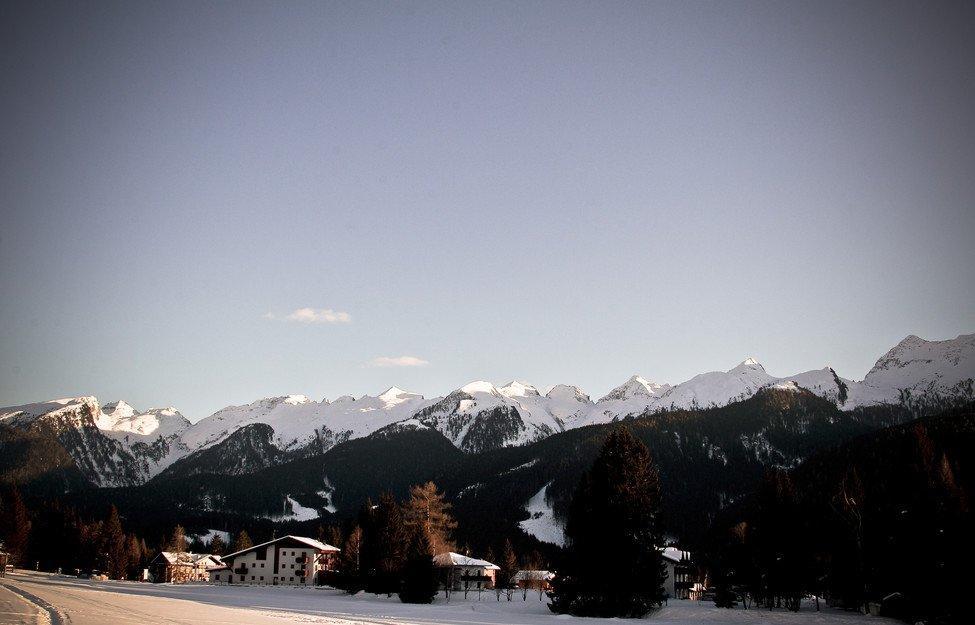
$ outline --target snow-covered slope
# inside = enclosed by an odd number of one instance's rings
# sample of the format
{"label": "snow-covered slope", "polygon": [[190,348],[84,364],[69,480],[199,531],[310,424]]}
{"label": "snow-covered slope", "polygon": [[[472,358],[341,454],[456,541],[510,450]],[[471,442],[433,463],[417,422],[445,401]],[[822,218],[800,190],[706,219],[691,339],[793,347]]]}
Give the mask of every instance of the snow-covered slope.
{"label": "snow-covered slope", "polygon": [[853,406],[880,403],[892,403],[955,398],[973,398],[972,382],[975,377],[975,334],[967,334],[950,340],[928,341],[913,335],[906,337],[877,361],[862,382],[851,387],[849,405]]}
{"label": "snow-covered slope", "polygon": [[90,483],[100,486],[120,486],[136,484],[146,479],[139,462],[123,444],[105,435],[98,425],[104,421],[97,398],[89,396],[66,398],[0,409],[0,425],[10,426],[26,430],[31,430],[53,436],[61,444]]}
{"label": "snow-covered slope", "polygon": [[748,358],[737,366],[726,372],[717,371],[700,374],[670,389],[659,397],[653,405],[653,409],[690,409],[724,405],[733,401],[738,401],[749,397],[762,387],[775,383],[777,379],[767,373],[762,365],[753,358]]}
{"label": "snow-covered slope", "polygon": [[350,396],[343,396],[330,403],[326,399],[316,403],[303,394],[261,399],[248,405],[227,407],[191,426],[182,436],[183,443],[192,451],[206,448],[222,441],[235,431],[247,425],[258,423],[270,425],[274,431],[274,443],[283,451],[295,451],[313,444],[317,451],[322,451],[348,439],[364,436],[391,424],[408,418],[429,403],[420,395],[393,387],[377,396],[364,396],[357,400]]}
{"label": "snow-covered slope", "polygon": [[490,382],[474,381],[452,392],[444,398],[419,411],[416,416],[422,423],[439,431],[462,450],[476,452],[506,446],[525,444],[545,437],[563,429],[562,425],[546,408],[546,402],[533,386],[513,382],[500,389]]}
{"label": "snow-covered slope", "polygon": [[650,410],[662,396],[672,388],[670,384],[661,384],[650,381],[640,375],[633,375],[624,383],[611,391],[603,397],[590,409],[585,417],[575,421],[573,425],[578,426],[599,423],[606,423],[632,416],[638,416]]}
{"label": "snow-covered slope", "polygon": [[103,434],[121,443],[132,455],[139,464],[140,471],[147,479],[156,475],[188,453],[188,449],[181,439],[182,434],[192,425],[175,407],[157,408],[141,413],[123,400],[103,405],[100,413],[96,420],[96,424]]}

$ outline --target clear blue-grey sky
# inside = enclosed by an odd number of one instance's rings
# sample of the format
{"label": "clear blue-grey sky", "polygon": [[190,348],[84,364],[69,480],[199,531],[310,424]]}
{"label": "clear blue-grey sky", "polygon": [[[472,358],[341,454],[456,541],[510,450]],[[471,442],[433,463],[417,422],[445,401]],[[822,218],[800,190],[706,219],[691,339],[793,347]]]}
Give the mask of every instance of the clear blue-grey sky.
{"label": "clear blue-grey sky", "polygon": [[877,357],[909,333],[940,339],[975,330],[975,4],[931,2],[665,2],[640,3],[32,2],[0,4],[0,406],[81,394],[127,400],[140,408],[174,404],[194,421],[223,406],[289,392],[321,396],[374,394],[393,384],[434,396],[476,379],[576,383],[597,397],[635,373],[672,383],[755,356],[775,375],[833,365],[841,375],[861,379]]}

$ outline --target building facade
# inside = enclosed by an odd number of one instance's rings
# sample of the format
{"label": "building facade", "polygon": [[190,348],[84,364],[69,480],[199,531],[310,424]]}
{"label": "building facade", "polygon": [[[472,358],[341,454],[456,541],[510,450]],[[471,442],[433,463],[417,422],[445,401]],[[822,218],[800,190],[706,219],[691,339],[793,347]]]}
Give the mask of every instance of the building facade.
{"label": "building facade", "polygon": [[434,556],[434,563],[438,571],[438,577],[441,589],[460,590],[480,590],[494,588],[497,572],[501,568],[496,565],[487,561],[452,552],[448,552]]}
{"label": "building facade", "polygon": [[309,586],[320,584],[322,573],[333,570],[339,549],[311,538],[288,535],[224,556],[222,565],[209,570],[209,579],[212,583],[225,584]]}
{"label": "building facade", "polygon": [[674,547],[666,547],[661,552],[666,566],[667,578],[664,584],[664,589],[668,598],[685,599],[696,598],[696,591],[700,590],[697,580],[696,570],[691,561],[691,553]]}
{"label": "building facade", "polygon": [[160,583],[178,583],[202,581],[209,581],[208,569],[222,565],[220,557],[212,554],[199,554],[188,552],[164,552],[159,553],[149,564],[148,571],[148,579],[153,582]]}

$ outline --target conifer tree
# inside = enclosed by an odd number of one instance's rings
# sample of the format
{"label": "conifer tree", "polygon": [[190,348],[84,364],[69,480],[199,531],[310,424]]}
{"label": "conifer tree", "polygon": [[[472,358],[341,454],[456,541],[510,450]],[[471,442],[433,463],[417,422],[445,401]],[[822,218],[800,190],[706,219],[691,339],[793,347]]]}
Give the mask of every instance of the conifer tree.
{"label": "conifer tree", "polygon": [[246,530],[242,529],[237,535],[231,548],[231,553],[234,553],[248,549],[254,545]]}
{"label": "conifer tree", "polygon": [[658,474],[649,450],[622,425],[609,435],[591,469],[583,475],[572,501],[566,528],[568,543],[567,558],[554,583],[550,607],[554,612],[585,616],[614,617],[641,617],[663,601],[666,570],[658,547],[661,543],[658,521],[660,505],[660,487]]}
{"label": "conifer tree", "polygon": [[358,576],[361,571],[361,555],[363,536],[363,531],[361,527],[356,524],[349,533],[345,540],[342,556],[343,567],[344,571],[353,576]]}
{"label": "conifer tree", "polygon": [[498,582],[505,588],[511,588],[514,584],[514,579],[519,569],[517,557],[510,539],[506,538],[503,545],[499,565],[500,569],[498,572]]}
{"label": "conifer tree", "polygon": [[186,553],[188,548],[185,534],[185,530],[181,525],[177,525],[174,529],[168,545],[168,549],[173,555],[175,563],[171,568],[171,577],[169,581],[176,583],[185,582],[189,575],[189,569],[186,565],[187,561]]}
{"label": "conifer tree", "polygon": [[130,534],[126,540],[126,557],[128,565],[128,569],[127,574],[130,579],[138,579],[144,564],[144,555],[142,543],[135,534]]}
{"label": "conifer tree", "polygon": [[108,518],[102,528],[103,551],[107,556],[107,575],[113,579],[125,579],[129,565],[127,543],[117,508],[113,504],[110,509]]}
{"label": "conifer tree", "polygon": [[210,553],[216,555],[223,555],[226,551],[226,544],[224,540],[220,534],[215,534],[208,547]]}
{"label": "conifer tree", "polygon": [[31,519],[19,491],[15,488],[11,488],[0,500],[0,539],[4,540],[7,552],[11,554],[12,563],[19,566],[23,566],[27,553],[31,529]]}
{"label": "conifer tree", "polygon": [[407,553],[403,571],[403,578],[399,595],[401,602],[427,604],[432,602],[436,594],[437,585],[436,574],[431,553],[431,547],[427,534],[423,531],[414,531]]}
{"label": "conifer tree", "polygon": [[403,520],[410,532],[419,531],[425,533],[433,555],[454,550],[452,531],[457,528],[457,523],[450,514],[451,504],[445,501],[444,494],[438,491],[436,486],[431,480],[424,484],[412,486],[410,490],[410,498],[403,504]]}
{"label": "conifer tree", "polygon": [[400,575],[403,569],[409,537],[404,524],[402,510],[391,493],[386,492],[381,495],[374,513],[376,572],[372,585],[372,592],[391,594],[398,591]]}

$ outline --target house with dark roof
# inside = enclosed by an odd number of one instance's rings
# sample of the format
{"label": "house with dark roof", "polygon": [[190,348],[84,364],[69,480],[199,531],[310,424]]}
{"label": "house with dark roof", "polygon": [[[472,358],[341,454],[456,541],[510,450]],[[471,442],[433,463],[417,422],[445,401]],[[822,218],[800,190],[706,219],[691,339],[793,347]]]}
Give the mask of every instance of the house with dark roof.
{"label": "house with dark roof", "polygon": [[222,557],[222,565],[209,569],[209,579],[212,583],[223,584],[311,586],[322,583],[322,577],[326,571],[334,570],[339,548],[306,537],[286,535]]}

